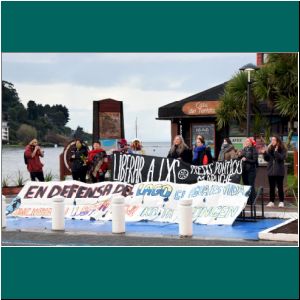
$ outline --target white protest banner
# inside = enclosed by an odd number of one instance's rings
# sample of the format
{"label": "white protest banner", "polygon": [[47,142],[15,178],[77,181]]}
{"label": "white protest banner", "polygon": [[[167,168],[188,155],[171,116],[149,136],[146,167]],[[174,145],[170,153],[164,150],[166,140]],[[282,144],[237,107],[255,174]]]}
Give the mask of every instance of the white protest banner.
{"label": "white protest banner", "polygon": [[120,182],[104,182],[92,184],[88,184],[76,181],[64,181],[60,182],[27,182],[18,195],[16,199],[20,200],[21,204],[17,209],[13,211],[12,215],[16,216],[31,217],[51,217],[52,203],[51,197],[63,197],[65,200],[65,216],[71,218],[90,219],[95,214],[99,219],[98,215],[101,214],[101,218],[104,219],[109,209],[111,197],[115,195],[122,195],[126,196],[130,194],[133,186]]}
{"label": "white protest banner", "polygon": [[111,220],[111,200],[114,195],[122,194],[127,195],[126,200],[126,221],[135,221],[148,220],[160,222],[178,223],[178,214],[177,207],[180,201],[184,199],[191,199],[193,202],[193,222],[201,224],[231,225],[245,207],[249,195],[250,187],[232,183],[223,183],[206,181],[202,181],[195,184],[176,184],[168,182],[148,182],[137,184],[132,188],[132,186],[118,182],[108,182],[93,184],[86,184],[73,181],[69,182],[35,183],[28,183],[23,189],[19,195],[21,199],[21,206],[13,212],[13,216],[34,217],[51,217],[51,198],[46,198],[54,195],[66,196],[65,201],[65,217],[79,219]]}

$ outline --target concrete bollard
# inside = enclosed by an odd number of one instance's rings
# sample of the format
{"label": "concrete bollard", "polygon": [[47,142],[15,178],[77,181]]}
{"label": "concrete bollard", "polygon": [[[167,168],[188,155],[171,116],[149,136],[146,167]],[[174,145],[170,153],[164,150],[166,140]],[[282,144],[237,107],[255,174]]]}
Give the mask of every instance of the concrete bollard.
{"label": "concrete bollard", "polygon": [[182,237],[188,237],[192,236],[193,229],[192,214],[192,200],[180,200],[178,207],[179,221],[179,236]]}
{"label": "concrete bollard", "polygon": [[52,230],[57,231],[63,231],[65,228],[65,218],[64,211],[65,209],[64,198],[53,198],[52,201],[53,201],[52,204]]}
{"label": "concrete bollard", "polygon": [[112,233],[125,233],[125,201],[124,197],[116,197],[112,199]]}
{"label": "concrete bollard", "polygon": [[1,221],[2,225],[2,228],[5,228],[6,226],[6,197],[2,195],[2,219],[1,217],[2,223]]}

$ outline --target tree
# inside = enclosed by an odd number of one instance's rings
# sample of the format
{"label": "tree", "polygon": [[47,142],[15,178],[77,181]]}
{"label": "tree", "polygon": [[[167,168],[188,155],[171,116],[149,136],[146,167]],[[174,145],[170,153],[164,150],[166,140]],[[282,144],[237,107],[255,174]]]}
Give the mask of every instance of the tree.
{"label": "tree", "polygon": [[[298,54],[280,53],[273,53],[268,55],[268,62],[252,75],[254,77],[252,85],[252,94],[251,105],[252,111],[255,115],[253,122],[255,134],[262,128],[265,130],[265,135],[270,134],[270,126],[265,119],[259,117],[260,112],[259,103],[265,102],[270,108],[274,108],[283,117],[289,117],[289,131],[287,145],[289,145],[293,134],[294,121],[297,120],[298,106]],[[247,79],[246,74],[242,72],[234,75],[225,88],[224,95],[220,98],[223,100],[217,112],[217,123],[219,130],[228,124],[231,120],[235,120],[241,123],[246,119]]]}
{"label": "tree", "polygon": [[268,100],[270,106],[275,108],[279,112],[281,116],[289,118],[289,131],[287,143],[289,147],[294,129],[294,121],[297,120],[298,106],[298,53],[272,53],[268,55],[268,61],[256,74],[256,79],[254,85],[254,92],[259,98]]}
{"label": "tree", "polygon": [[36,105],[35,101],[31,100],[27,103],[27,109],[28,119],[31,120],[37,120],[38,116],[39,117],[37,105]]}
{"label": "tree", "polygon": [[29,125],[25,124],[22,124],[17,131],[17,138],[24,144],[26,144],[32,140],[32,139],[37,138],[37,130],[33,127]]}
{"label": "tree", "polygon": [[14,107],[20,104],[21,104],[18,94],[12,83],[6,81],[2,81],[2,112],[5,113],[7,112],[9,108]]}

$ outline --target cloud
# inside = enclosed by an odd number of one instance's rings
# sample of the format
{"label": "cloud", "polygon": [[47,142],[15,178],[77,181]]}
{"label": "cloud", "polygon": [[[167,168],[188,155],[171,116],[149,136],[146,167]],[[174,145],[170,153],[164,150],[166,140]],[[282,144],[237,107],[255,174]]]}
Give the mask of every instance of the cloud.
{"label": "cloud", "polygon": [[249,62],[255,63],[256,54],[252,53],[5,53],[1,55],[3,60],[2,71],[3,80],[12,82],[17,90],[22,101],[26,105],[29,100],[34,100],[38,103],[47,104],[62,104],[69,108],[71,120],[68,125],[74,129],[79,125],[87,131],[92,132],[92,114],[93,100],[112,98],[124,102],[125,133],[129,140],[135,137],[135,119],[138,118],[140,139],[151,141],[170,141],[170,121],[156,121],[159,106],[182,99],[226,81],[243,65]]}
{"label": "cloud", "polygon": [[138,131],[142,140],[153,141],[165,141],[170,139],[170,126],[169,122],[155,120],[158,115],[158,108],[170,102],[182,99],[188,95],[188,92],[182,91],[180,92],[171,90],[159,91],[146,91],[126,84],[107,88],[99,88],[79,86],[67,84],[35,85],[16,83],[20,99],[25,106],[29,100],[35,100],[37,103],[54,105],[55,104],[62,104],[69,108],[71,121],[68,124],[71,128],[82,127],[89,132],[92,132],[93,112],[93,101],[107,98],[111,98],[122,101],[124,105],[124,111],[125,133],[129,140],[133,139],[135,134],[135,119],[138,118]]}

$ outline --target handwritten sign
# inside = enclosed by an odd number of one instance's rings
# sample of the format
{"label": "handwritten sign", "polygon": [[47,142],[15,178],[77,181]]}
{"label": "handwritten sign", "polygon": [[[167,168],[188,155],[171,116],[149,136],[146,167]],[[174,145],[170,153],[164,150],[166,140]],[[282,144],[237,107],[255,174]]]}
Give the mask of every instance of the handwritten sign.
{"label": "handwritten sign", "polygon": [[216,114],[216,110],[219,106],[220,105],[220,101],[214,101],[216,100],[212,101],[199,101],[189,102],[185,104],[184,105],[182,108],[183,113],[187,115],[214,115]]}
{"label": "handwritten sign", "polygon": [[204,180],[220,182],[240,182],[240,178],[242,173],[242,160],[233,160],[221,162],[216,162],[202,166],[191,165],[180,160],[175,159],[149,156],[130,154],[126,154],[114,153],[112,163],[112,181],[125,182],[129,184],[133,184],[152,181],[163,181],[186,184]]}
{"label": "handwritten sign", "polygon": [[[193,222],[202,224],[227,225],[231,225],[239,215],[246,205],[251,187],[230,183],[223,183],[203,181],[191,185],[181,184],[177,184],[163,181],[161,182],[151,182],[136,184],[130,192],[125,198],[125,221],[132,221],[150,220],[158,222],[178,223],[178,206],[183,199],[192,199],[193,215]],[[65,198],[65,218],[106,221],[111,220],[112,216],[111,203],[113,194],[119,194],[129,187],[121,183],[116,183],[110,182],[98,184],[86,184],[78,182],[62,183],[39,183],[29,182],[23,189],[18,196],[21,204],[17,206],[10,212],[13,216],[22,217],[40,217],[51,218],[52,205],[52,201],[51,197],[53,193],[61,195]]]}

